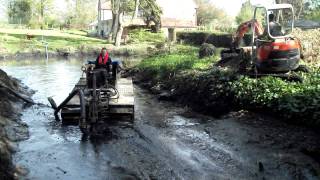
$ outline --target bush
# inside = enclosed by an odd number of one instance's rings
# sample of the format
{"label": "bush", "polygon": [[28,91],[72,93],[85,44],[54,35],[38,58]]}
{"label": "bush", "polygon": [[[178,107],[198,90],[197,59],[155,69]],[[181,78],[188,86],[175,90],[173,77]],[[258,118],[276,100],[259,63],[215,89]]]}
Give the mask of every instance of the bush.
{"label": "bush", "polygon": [[198,59],[198,53],[199,49],[191,46],[184,46],[180,45],[173,48],[172,52],[168,54],[163,54],[157,55],[144,59],[138,66],[139,69],[145,73],[148,73],[151,77],[156,76],[160,79],[172,78],[176,74],[181,71],[190,70],[192,69],[197,70],[203,70],[207,69],[212,66],[213,62],[217,61],[218,57],[209,57],[202,59]]}
{"label": "bush", "polygon": [[198,59],[197,52],[200,49],[190,46],[179,46],[170,54],[165,54],[153,56],[145,59],[138,66],[142,78],[155,84],[160,83],[165,85],[169,90],[174,88],[176,97],[183,101],[209,113],[216,115],[234,109],[240,109],[261,110],[275,114],[283,118],[283,119],[310,125],[320,126],[320,69],[313,69],[312,73],[307,74],[303,73],[301,75],[304,79],[304,83],[292,82],[288,82],[275,77],[267,77],[255,79],[245,76],[241,76],[229,70],[211,66],[218,58],[214,57],[210,58]]}
{"label": "bush", "polygon": [[154,33],[144,29],[134,29],[136,30],[131,30],[128,35],[129,35],[129,43],[140,43],[145,42],[156,43],[160,43],[165,41],[165,38],[163,33]]}
{"label": "bush", "polygon": [[237,81],[232,83],[232,89],[236,102],[241,106],[248,108],[261,109],[265,109],[277,114],[286,119],[290,119],[300,123],[320,125],[320,77],[320,70],[316,70],[312,73],[303,75],[305,80],[301,83],[287,82],[275,77],[267,77],[259,79],[255,79],[244,77]]}
{"label": "bush", "polygon": [[205,43],[201,45],[199,52],[199,58],[209,57],[214,55],[215,54],[215,50],[216,50],[214,46],[211,44],[210,44]]}
{"label": "bush", "polygon": [[[184,42],[188,44],[197,45],[199,46],[203,44],[203,43],[207,43],[212,44],[216,47],[220,47],[229,48],[231,44],[232,40],[232,34],[214,34],[207,32],[177,32],[177,40],[180,41]],[[249,45],[251,42],[251,35],[246,35],[244,38],[244,43],[245,45]]]}

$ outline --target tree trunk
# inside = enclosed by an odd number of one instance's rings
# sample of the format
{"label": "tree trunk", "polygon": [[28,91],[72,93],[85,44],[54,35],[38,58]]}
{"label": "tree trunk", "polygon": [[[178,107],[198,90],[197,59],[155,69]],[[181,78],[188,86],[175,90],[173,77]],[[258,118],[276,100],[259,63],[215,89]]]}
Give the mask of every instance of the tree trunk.
{"label": "tree trunk", "polygon": [[118,47],[121,45],[122,34],[123,32],[123,13],[119,13],[118,16],[118,28],[115,39],[115,46]]}
{"label": "tree trunk", "polygon": [[155,33],[159,33],[161,28],[161,23],[159,22],[155,22],[155,27],[154,31]]}
{"label": "tree trunk", "polygon": [[135,11],[133,15],[132,20],[136,19],[138,15],[139,10],[140,0],[135,0]]}
{"label": "tree trunk", "polygon": [[301,2],[300,6],[297,16],[295,19],[297,20],[298,18],[299,20],[304,7],[304,1],[302,0],[301,1],[300,4]]}
{"label": "tree trunk", "polygon": [[120,2],[118,2],[116,3],[115,1],[113,2],[117,4],[113,4],[113,13],[112,11],[113,16],[113,20],[111,32],[112,32],[112,40],[116,41],[115,40],[119,27],[119,23],[120,7]]}

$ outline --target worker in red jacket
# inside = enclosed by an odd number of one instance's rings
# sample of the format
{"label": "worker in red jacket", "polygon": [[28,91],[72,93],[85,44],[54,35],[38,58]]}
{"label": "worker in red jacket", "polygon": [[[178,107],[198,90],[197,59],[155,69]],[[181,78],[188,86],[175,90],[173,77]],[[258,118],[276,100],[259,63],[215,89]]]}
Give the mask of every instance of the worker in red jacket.
{"label": "worker in red jacket", "polygon": [[106,68],[109,73],[110,71],[110,66],[112,63],[112,62],[111,58],[110,58],[106,48],[102,48],[100,53],[96,60],[96,68]]}

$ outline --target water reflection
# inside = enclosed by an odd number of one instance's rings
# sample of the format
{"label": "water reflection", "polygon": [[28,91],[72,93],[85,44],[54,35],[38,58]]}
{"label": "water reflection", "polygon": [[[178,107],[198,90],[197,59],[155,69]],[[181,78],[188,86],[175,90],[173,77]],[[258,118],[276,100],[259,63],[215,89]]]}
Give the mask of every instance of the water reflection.
{"label": "water reflection", "polygon": [[49,61],[41,60],[33,60],[5,61],[0,61],[0,68],[7,72],[10,75],[21,80],[24,84],[28,86],[36,92],[33,98],[36,102],[48,104],[46,97],[50,97],[53,96],[55,100],[59,103],[68,95],[71,90],[81,74],[81,65],[86,62],[86,58],[81,60],[77,59],[61,60],[49,59]]}
{"label": "water reflection", "polygon": [[[15,162],[20,165],[29,169],[30,173],[27,178],[30,179],[46,179],[49,177],[52,179],[101,179],[106,176],[109,170],[107,163],[109,160],[108,145],[108,141],[93,142],[89,140],[82,139],[82,134],[77,126],[63,126],[55,120],[52,109],[46,106],[35,105],[25,110],[22,114],[21,119],[29,125],[30,139],[19,143],[19,150],[15,156]],[[52,96],[59,105],[69,94],[82,73],[81,67],[90,58],[83,58],[81,59],[71,59],[59,60],[55,59],[43,60],[12,60],[0,61],[0,67],[10,75],[21,80],[27,86],[36,91],[32,98],[37,102],[49,105],[46,98]]]}

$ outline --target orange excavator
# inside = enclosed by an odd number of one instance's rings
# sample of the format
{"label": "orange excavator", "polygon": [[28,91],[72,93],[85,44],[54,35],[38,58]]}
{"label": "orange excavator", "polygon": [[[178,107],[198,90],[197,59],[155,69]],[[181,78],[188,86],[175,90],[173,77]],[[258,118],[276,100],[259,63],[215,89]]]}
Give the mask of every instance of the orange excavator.
{"label": "orange excavator", "polygon": [[[223,50],[221,53],[221,60],[217,65],[222,66],[227,62],[231,60],[237,61],[238,70],[243,73],[250,73],[254,72],[254,76],[262,76],[269,75],[287,78],[293,77],[291,71],[303,71],[308,72],[308,67],[298,65],[302,56],[301,52],[302,48],[299,40],[291,35],[294,25],[294,14],[292,5],[288,4],[276,4],[268,7],[260,6],[255,8],[253,20],[242,23],[238,28],[233,38],[232,44],[230,49]],[[252,39],[251,46],[247,47],[239,47],[246,33],[252,30]],[[266,22],[266,26],[264,29],[257,20],[257,14],[259,10],[263,11]],[[294,77],[292,78],[300,81],[300,78]]]}

